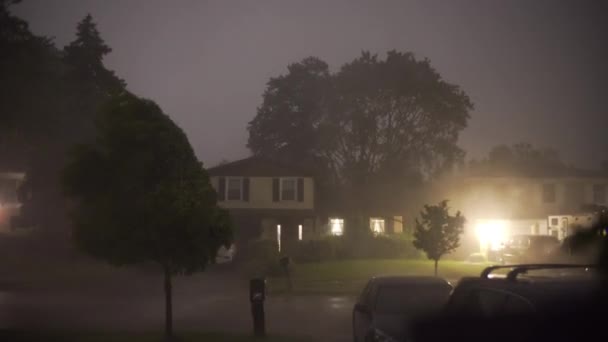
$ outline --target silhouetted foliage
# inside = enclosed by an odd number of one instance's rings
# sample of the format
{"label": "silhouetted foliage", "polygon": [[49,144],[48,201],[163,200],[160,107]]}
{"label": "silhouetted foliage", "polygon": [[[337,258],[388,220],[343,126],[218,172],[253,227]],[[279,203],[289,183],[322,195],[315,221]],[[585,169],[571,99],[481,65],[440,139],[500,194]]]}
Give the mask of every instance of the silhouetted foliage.
{"label": "silhouetted foliage", "polygon": [[505,176],[517,176],[560,175],[571,170],[561,159],[557,151],[550,149],[539,149],[527,143],[519,143],[511,146],[503,145],[496,146],[490,150],[488,157],[480,161],[472,161],[469,165],[469,171],[474,174],[484,175]]}
{"label": "silhouetted foliage", "polygon": [[229,218],[226,212],[217,206],[215,192],[211,186],[208,176],[197,159],[183,131],[151,101],[139,99],[129,93],[114,98],[105,105],[97,125],[98,133],[94,143],[76,145],[64,173],[64,184],[66,192],[75,202],[72,216],[74,227],[73,236],[78,246],[87,253],[116,265],[122,265],[151,260],[161,266],[165,275],[165,290],[167,301],[167,337],[172,335],[171,286],[171,277],[176,274],[188,274],[205,269],[208,263],[213,261],[219,247],[228,244],[231,239]]}
{"label": "silhouetted foliage", "polygon": [[424,251],[429,259],[435,261],[435,275],[437,275],[437,265],[442,256],[451,252],[460,246],[460,238],[464,231],[465,219],[459,211],[453,216],[449,215],[449,210],[447,199],[436,205],[425,205],[423,210],[420,214],[420,220],[416,219],[416,224],[413,243],[416,248]]}
{"label": "silhouetted foliage", "polygon": [[452,166],[464,156],[456,144],[459,132],[464,129],[473,106],[467,95],[457,86],[444,81],[427,60],[416,60],[412,54],[390,51],[384,61],[366,52],[351,62],[346,64],[336,73],[330,73],[326,63],[317,58],[310,57],[288,66],[288,73],[269,80],[264,96],[264,101],[257,114],[248,126],[249,136],[248,146],[254,153],[274,156],[279,154],[298,161],[305,160],[326,171],[321,176],[335,184],[361,185],[379,178],[401,181],[404,175],[415,173],[434,175]]}
{"label": "silhouetted foliage", "polygon": [[92,17],[88,15],[78,24],[76,40],[68,45],[63,52],[58,50],[49,38],[32,35],[26,22],[12,15],[7,5],[15,2],[4,2],[0,5],[0,59],[0,72],[3,76],[0,80],[0,131],[0,158],[5,169],[27,172],[27,179],[20,192],[31,196],[22,195],[23,205],[21,212],[25,223],[41,226],[43,232],[52,232],[47,236],[65,240],[67,230],[66,203],[60,187],[60,172],[65,164],[68,147],[76,143],[91,140],[94,135],[94,121],[101,104],[114,94],[124,91],[124,82],[103,66],[103,57],[111,51],[100,36]]}

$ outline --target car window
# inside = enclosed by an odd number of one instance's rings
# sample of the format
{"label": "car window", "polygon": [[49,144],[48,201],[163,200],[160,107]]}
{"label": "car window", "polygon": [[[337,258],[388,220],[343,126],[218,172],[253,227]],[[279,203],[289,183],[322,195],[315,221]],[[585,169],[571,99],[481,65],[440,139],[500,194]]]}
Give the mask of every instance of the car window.
{"label": "car window", "polygon": [[[505,291],[490,289],[480,289],[472,294],[475,298],[471,302],[472,307],[470,308],[472,312],[487,317],[493,317],[501,315],[519,314],[532,312],[533,308],[532,304],[524,298],[518,295]],[[477,308],[473,307],[477,304]]]}
{"label": "car window", "polygon": [[441,309],[448,299],[450,291],[449,286],[411,285],[387,285],[379,287],[376,296],[374,311],[380,314],[417,314],[436,311]]}

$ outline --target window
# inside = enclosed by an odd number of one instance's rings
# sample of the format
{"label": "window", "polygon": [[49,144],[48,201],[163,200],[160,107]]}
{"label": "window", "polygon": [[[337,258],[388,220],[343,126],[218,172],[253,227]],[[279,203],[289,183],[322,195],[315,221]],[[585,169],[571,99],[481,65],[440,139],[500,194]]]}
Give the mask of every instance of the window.
{"label": "window", "polygon": [[530,302],[524,298],[512,293],[504,291],[485,289],[483,289],[478,292],[478,302],[480,306],[479,308],[482,314],[487,317],[493,317],[501,315],[523,314],[532,312],[533,308]]}
{"label": "window", "polygon": [[551,218],[551,226],[558,226],[559,224],[558,218]]}
{"label": "window", "polygon": [[543,184],[542,195],[542,199],[543,203],[555,203],[556,201],[556,188],[555,184]]}
{"label": "window", "polygon": [[297,188],[296,179],[294,178],[283,178],[285,179],[281,179],[281,200],[286,201],[292,201],[296,200],[296,194]]}
{"label": "window", "polygon": [[602,203],[606,203],[606,185],[604,184],[595,184],[593,187],[593,199],[594,203],[598,204]]}
{"label": "window", "polygon": [[229,200],[237,201],[242,200],[242,178],[228,178],[227,180],[226,195],[226,199]]}
{"label": "window", "polygon": [[278,252],[282,251],[281,250],[281,225],[277,225],[277,240]]}
{"label": "window", "polygon": [[343,235],[344,225],[344,220],[340,218],[330,218],[330,231],[331,235],[338,236],[339,236]]}
{"label": "window", "polygon": [[385,220],[381,218],[370,218],[370,228],[372,232],[376,235],[385,233]]}

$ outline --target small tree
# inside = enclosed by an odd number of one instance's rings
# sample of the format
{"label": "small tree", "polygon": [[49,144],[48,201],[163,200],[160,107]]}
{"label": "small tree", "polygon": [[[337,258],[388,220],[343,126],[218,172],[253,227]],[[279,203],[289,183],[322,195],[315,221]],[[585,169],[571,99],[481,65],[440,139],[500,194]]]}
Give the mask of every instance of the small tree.
{"label": "small tree", "polygon": [[67,194],[76,200],[72,214],[75,243],[86,252],[117,266],[150,260],[157,263],[163,270],[166,307],[166,339],[172,340],[172,276],[202,271],[214,258],[220,246],[228,244],[232,237],[227,213],[217,207],[215,193],[210,184],[208,176],[197,159],[183,131],[151,101],[143,100],[129,94],[123,94],[112,99],[103,108],[97,126],[97,138],[94,143],[76,146],[64,174],[64,184]]}
{"label": "small tree", "polygon": [[463,232],[464,228],[465,219],[458,210],[455,216],[449,216],[448,200],[444,200],[437,205],[425,205],[423,211],[420,212],[421,220],[416,219],[416,226],[413,243],[416,248],[424,251],[429,259],[434,261],[434,271],[436,277],[437,275],[438,262],[443,255],[448,254],[460,246],[460,236]]}

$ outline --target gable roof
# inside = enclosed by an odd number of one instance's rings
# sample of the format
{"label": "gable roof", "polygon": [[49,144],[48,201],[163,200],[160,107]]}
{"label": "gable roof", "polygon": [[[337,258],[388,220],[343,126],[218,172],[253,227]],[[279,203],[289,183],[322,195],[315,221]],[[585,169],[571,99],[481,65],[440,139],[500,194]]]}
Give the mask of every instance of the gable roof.
{"label": "gable roof", "polygon": [[227,163],[213,167],[207,170],[210,176],[236,176],[259,177],[309,177],[313,174],[304,168],[293,165],[266,157],[256,156],[251,157]]}

